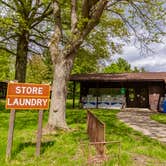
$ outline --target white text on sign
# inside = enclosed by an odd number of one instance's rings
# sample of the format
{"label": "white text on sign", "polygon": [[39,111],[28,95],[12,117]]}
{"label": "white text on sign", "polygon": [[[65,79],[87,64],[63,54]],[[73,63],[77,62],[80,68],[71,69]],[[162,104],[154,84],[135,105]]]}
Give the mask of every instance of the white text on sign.
{"label": "white text on sign", "polygon": [[7,98],[6,103],[6,108],[9,109],[48,109],[49,105],[50,90],[50,86],[49,85],[24,83],[9,83],[8,86]]}
{"label": "white text on sign", "polygon": [[43,93],[43,88],[41,87],[26,87],[22,86],[21,88],[21,86],[17,86],[16,89],[16,94],[37,94],[42,95]]}

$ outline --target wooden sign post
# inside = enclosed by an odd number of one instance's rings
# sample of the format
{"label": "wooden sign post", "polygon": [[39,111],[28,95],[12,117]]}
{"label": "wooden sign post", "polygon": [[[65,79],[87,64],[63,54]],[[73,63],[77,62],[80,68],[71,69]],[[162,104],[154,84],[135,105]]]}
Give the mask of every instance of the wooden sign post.
{"label": "wooden sign post", "polygon": [[7,146],[6,153],[6,159],[10,159],[11,157],[11,153],[13,141],[14,126],[15,118],[15,110],[11,110],[10,113],[9,127],[8,136]]}
{"label": "wooden sign post", "polygon": [[43,110],[39,110],[38,123],[37,139],[36,148],[36,155],[37,157],[40,156],[40,149],[41,145],[42,131],[42,126],[43,114]]}
{"label": "wooden sign post", "polygon": [[13,139],[14,128],[15,114],[15,110],[18,109],[37,109],[39,110],[38,127],[37,137],[36,152],[36,156],[38,156],[40,155],[40,151],[42,132],[42,125],[43,113],[43,109],[48,109],[49,105],[50,90],[50,86],[49,85],[39,84],[19,83],[9,83],[8,86],[6,102],[6,109],[11,109],[10,114],[9,129],[7,146],[6,153],[6,157],[7,159],[11,158],[12,147]]}

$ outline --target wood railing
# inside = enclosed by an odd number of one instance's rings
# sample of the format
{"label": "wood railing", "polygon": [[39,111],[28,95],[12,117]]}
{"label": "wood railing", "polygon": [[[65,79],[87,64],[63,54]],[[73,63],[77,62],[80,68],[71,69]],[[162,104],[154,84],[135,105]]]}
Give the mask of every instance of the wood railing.
{"label": "wood railing", "polygon": [[96,150],[99,155],[104,155],[105,153],[105,124],[98,119],[94,114],[89,111],[87,111],[87,132],[89,136],[90,142],[93,143],[96,148]]}

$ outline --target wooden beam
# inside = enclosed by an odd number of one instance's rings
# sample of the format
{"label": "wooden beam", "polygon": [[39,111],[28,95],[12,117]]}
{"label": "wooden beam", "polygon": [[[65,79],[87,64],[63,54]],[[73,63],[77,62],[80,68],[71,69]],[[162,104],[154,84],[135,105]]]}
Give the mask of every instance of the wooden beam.
{"label": "wooden beam", "polygon": [[82,82],[80,82],[80,94],[79,103],[79,108],[81,103],[81,108],[82,106]]}

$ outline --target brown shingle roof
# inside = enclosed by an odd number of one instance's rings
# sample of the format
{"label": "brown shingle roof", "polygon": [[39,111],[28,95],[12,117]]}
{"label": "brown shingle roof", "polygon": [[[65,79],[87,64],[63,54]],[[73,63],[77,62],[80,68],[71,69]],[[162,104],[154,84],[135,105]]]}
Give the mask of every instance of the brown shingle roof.
{"label": "brown shingle roof", "polygon": [[114,74],[97,73],[89,74],[77,74],[71,75],[70,80],[73,81],[105,81],[156,81],[164,81],[166,84],[166,72],[145,72],[141,73],[130,73]]}

